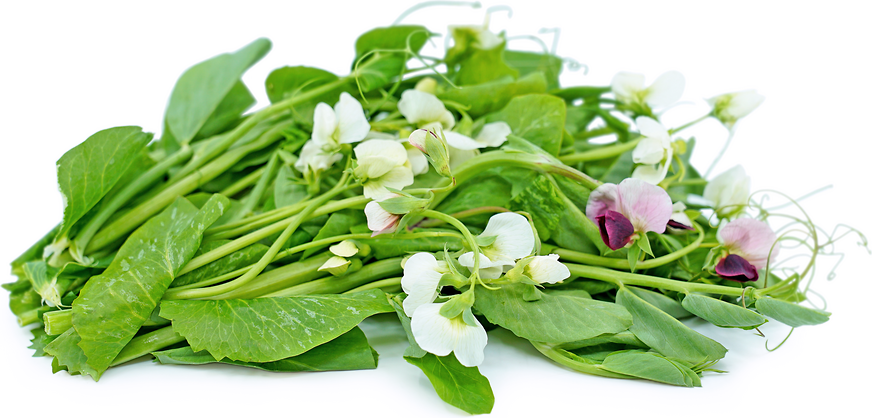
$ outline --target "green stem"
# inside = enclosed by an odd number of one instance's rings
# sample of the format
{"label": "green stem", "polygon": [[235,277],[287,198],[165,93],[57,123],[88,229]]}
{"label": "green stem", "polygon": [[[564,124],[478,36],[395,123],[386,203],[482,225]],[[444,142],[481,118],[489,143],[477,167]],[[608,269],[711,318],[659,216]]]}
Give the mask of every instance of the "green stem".
{"label": "green stem", "polygon": [[670,290],[683,293],[707,293],[739,297],[743,296],[754,297],[755,293],[754,287],[745,289],[741,288],[699,283],[693,283],[658,277],[612,270],[605,268],[566,263],[566,265],[573,276],[603,281],[620,285],[631,285]]}
{"label": "green stem", "polygon": [[44,325],[46,334],[51,335],[59,335],[63,333],[71,327],[72,327],[72,309],[66,309],[66,310],[46,312],[43,316]]}
{"label": "green stem", "polygon": [[188,299],[211,297],[237,289],[249,282],[262,272],[273,260],[276,255],[299,226],[320,207],[344,189],[349,174],[345,174],[339,185],[312,201],[307,208],[297,215],[293,216],[285,229],[258,262],[249,270],[239,277],[229,282],[208,288],[185,290],[174,295],[179,298]]}
{"label": "green stem", "polygon": [[545,343],[535,342],[531,341],[531,344],[542,354],[559,364],[576,371],[599,376],[626,379],[634,379],[634,377],[616,373],[603,369],[600,365],[587,363],[571,358],[572,353]]}
{"label": "green stem", "polygon": [[232,222],[245,217],[250,214],[261,200],[265,191],[275,175],[278,158],[278,153],[273,153],[265,166],[265,172],[263,176],[261,176],[254,188],[247,196],[240,211],[230,221]]}
{"label": "green stem", "polygon": [[241,191],[255,183],[262,176],[265,171],[265,167],[261,167],[235,182],[218,193],[228,197],[232,197]]}
{"label": "green stem", "polygon": [[583,131],[578,133],[574,136],[576,140],[577,139],[585,140],[616,133],[614,129],[608,126],[604,126],[599,128],[588,131]]}
{"label": "green stem", "polygon": [[329,294],[345,292],[370,282],[401,273],[403,270],[401,266],[402,257],[397,257],[378,261],[368,264],[356,272],[351,274],[340,277],[331,276],[326,278],[316,280],[298,285],[262,296],[263,297],[280,297],[309,294]]}
{"label": "green stem", "polygon": [[90,241],[108,219],[119,209],[132,198],[141,192],[147,187],[158,180],[171,168],[190,157],[193,151],[189,146],[185,145],[176,153],[163,160],[127,185],[118,193],[109,200],[106,204],[102,205],[97,213],[80,231],[76,236],[70,248],[70,252],[77,261],[85,264],[85,251],[88,247]]}
{"label": "green stem", "polygon": [[[291,224],[299,219],[298,214],[248,234],[206,253],[192,259],[185,266],[178,274],[180,276],[246,247],[283,230]],[[310,215],[304,218],[308,219],[332,213],[344,209],[365,205],[370,199],[363,196],[336,201],[325,204],[317,209]]]}
{"label": "green stem", "polygon": [[[483,206],[454,213],[450,215],[452,218],[460,219],[481,214],[509,212],[511,211],[503,207],[489,206]],[[444,220],[438,219],[430,219],[420,222],[416,227],[423,228],[437,226],[446,223]]]}
{"label": "green stem", "polygon": [[474,265],[471,272],[474,277],[471,283],[471,291],[474,287],[476,282],[475,277],[478,277],[478,273],[480,264],[480,257],[481,251],[475,238],[464,224],[457,219],[449,215],[433,210],[425,210],[421,212],[421,216],[428,218],[441,220],[457,228],[463,235],[468,244],[472,250],[474,259]]}
{"label": "green stem", "polygon": [[29,325],[35,323],[39,321],[39,313],[42,308],[37,308],[24,312],[16,317],[19,325],[23,327],[24,326]]}
{"label": "green stem", "polygon": [[700,122],[712,116],[711,112],[697,119],[680,126],[677,128],[672,129],[669,131],[670,135],[673,135],[679,132]]}
{"label": "green stem", "polygon": [[193,191],[201,185],[213,179],[231,167],[251,152],[259,150],[273,143],[282,137],[282,131],[285,125],[281,124],[271,129],[262,135],[258,140],[227,152],[195,172],[182,179],[133,209],[110,224],[105,226],[94,237],[87,248],[86,252],[93,252],[101,249],[121,238],[171,203],[180,196],[184,196]]}
{"label": "green stem", "polygon": [[365,291],[373,289],[384,289],[382,290],[388,289],[397,292],[401,291],[401,285],[402,277],[396,277],[375,281],[358,287],[345,292],[343,293],[347,294]]}
{"label": "green stem", "polygon": [[172,326],[168,326],[134,338],[118,353],[111,366],[116,366],[178,343],[185,341],[185,338],[173,331]]}
{"label": "green stem", "polygon": [[618,143],[611,145],[588,151],[559,156],[560,161],[565,164],[573,164],[590,161],[599,160],[615,157],[629,151],[633,150],[641,139],[641,137],[625,143]]}
{"label": "green stem", "polygon": [[297,203],[237,221],[229,223],[207,230],[205,236],[214,240],[231,238],[239,236],[245,233],[262,227],[296,214],[303,210],[308,204],[308,197]]}
{"label": "green stem", "polygon": [[268,271],[259,275],[250,282],[232,291],[215,296],[209,299],[251,299],[323,277],[330,273],[317,270],[334,254],[326,252],[317,256]]}
{"label": "green stem", "polygon": [[[554,247],[550,252],[558,255],[561,259],[591,265],[626,270],[631,270],[628,259],[620,259],[605,257]],[[643,261],[637,262],[635,268],[637,270],[644,270],[659,267],[673,262],[685,256],[700,247],[705,237],[700,226],[695,224],[694,226],[699,233],[697,239],[685,247],[679,250],[663,256]]]}

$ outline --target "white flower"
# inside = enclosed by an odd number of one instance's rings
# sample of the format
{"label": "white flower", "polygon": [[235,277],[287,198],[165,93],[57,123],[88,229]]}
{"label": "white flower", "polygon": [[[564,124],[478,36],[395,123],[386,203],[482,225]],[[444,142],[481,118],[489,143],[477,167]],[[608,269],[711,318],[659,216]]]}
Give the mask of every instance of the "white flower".
{"label": "white flower", "polygon": [[[485,269],[493,267],[513,266],[516,260],[530,255],[535,245],[535,238],[531,227],[526,217],[515,213],[507,212],[493,215],[489,220],[485,230],[478,236],[482,238],[496,237],[492,244],[480,247],[481,253],[479,269]],[[474,259],[472,251],[461,255],[458,259],[459,263],[468,268],[474,268]]]}
{"label": "white flower", "polygon": [[304,144],[300,157],[295,164],[295,168],[302,173],[324,170],[340,159],[342,155],[336,154],[341,144],[360,142],[365,138],[371,128],[364,114],[361,104],[348,93],[342,92],[334,109],[325,103],[318,103],[315,109],[312,138]]}
{"label": "white flower", "polygon": [[343,257],[337,256],[333,256],[325,262],[322,266],[318,268],[318,271],[326,271],[335,276],[344,274],[347,270],[351,262]]}
{"label": "white flower", "polygon": [[555,254],[550,254],[545,256],[533,256],[526,266],[524,271],[526,275],[539,284],[549,283],[551,284],[559,282],[571,276],[568,268],[558,261],[559,256]]}
{"label": "white flower", "polygon": [[506,122],[500,121],[485,124],[475,139],[456,132],[448,131],[444,132],[449,151],[449,167],[454,168],[479,154],[478,149],[489,147],[496,147],[500,146],[507,140],[507,136],[512,133],[511,128]]}
{"label": "white flower", "polygon": [[374,139],[385,139],[398,141],[402,144],[406,150],[408,159],[411,165],[414,176],[428,172],[429,166],[426,158],[423,153],[410,143],[408,139],[399,139],[398,135],[385,133],[376,131],[371,131],[366,135],[365,140]]}
{"label": "white flower", "polygon": [[612,91],[618,101],[630,105],[636,104],[640,105],[644,104],[651,108],[667,106],[679,100],[684,91],[685,81],[682,73],[671,71],[663,74],[654,81],[649,87],[645,88],[644,75],[635,73],[620,72],[614,76],[611,85]]}
{"label": "white flower", "polygon": [[720,95],[707,100],[713,108],[711,113],[724,124],[728,127],[732,127],[738,119],[745,117],[760,105],[763,101],[764,97],[753,90],[747,90],[745,91],[737,92]]}
{"label": "white flower", "polygon": [[392,233],[397,229],[401,216],[387,212],[379,205],[379,201],[394,197],[399,197],[400,195],[394,193],[390,193],[383,196],[377,201],[375,200],[368,202],[364,209],[367,220],[367,227],[373,232],[372,236],[374,237],[381,234]]}
{"label": "white flower", "polygon": [[665,179],[671,164],[674,152],[669,132],[659,123],[653,119],[644,116],[636,119],[636,124],[643,137],[637,145],[632,154],[634,163],[641,164],[632,172],[632,177],[656,185]]}
{"label": "white flower", "polygon": [[444,104],[435,95],[414,89],[409,89],[402,93],[401,98],[397,104],[397,108],[410,124],[423,129],[433,129],[439,127],[444,130],[449,130],[454,126],[455,122],[453,114],[445,108]]}
{"label": "white flower", "polygon": [[[424,350],[438,356],[445,356],[452,352],[460,363],[468,368],[478,366],[483,362],[484,356],[483,351],[488,339],[486,331],[473,315],[460,315],[453,318],[446,318],[440,314],[440,310],[444,303],[426,303],[417,308],[411,318],[411,330],[418,345]],[[469,317],[473,324],[469,324],[464,320],[464,316]]]}
{"label": "white flower", "polygon": [[344,257],[351,257],[355,255],[359,250],[355,244],[351,241],[347,240],[344,240],[339,243],[329,247],[330,252],[337,256]]}
{"label": "white flower", "polygon": [[390,193],[387,188],[401,189],[413,183],[414,177],[404,146],[400,143],[392,140],[372,139],[357,145],[354,150],[358,165],[354,174],[363,180],[364,196],[374,199],[378,199]]}
{"label": "white flower", "polygon": [[437,260],[431,253],[416,253],[406,260],[401,284],[404,292],[408,295],[403,302],[403,309],[407,316],[411,317],[419,306],[426,304],[431,303],[436,299],[439,289],[439,282],[442,276],[449,272],[446,262]]}
{"label": "white flower", "polygon": [[719,216],[729,216],[735,214],[740,213],[748,202],[750,195],[750,177],[746,175],[742,165],[738,165],[717,176],[706,185],[703,195],[704,199],[710,202],[713,208],[718,212]]}

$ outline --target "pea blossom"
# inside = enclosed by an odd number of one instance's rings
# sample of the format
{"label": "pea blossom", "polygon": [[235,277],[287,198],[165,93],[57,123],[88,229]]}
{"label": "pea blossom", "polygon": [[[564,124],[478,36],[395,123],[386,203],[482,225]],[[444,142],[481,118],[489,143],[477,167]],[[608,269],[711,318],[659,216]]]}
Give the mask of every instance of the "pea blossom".
{"label": "pea blossom", "polygon": [[392,140],[380,139],[373,139],[364,142],[355,147],[354,151],[358,166],[355,169],[355,175],[362,180],[364,196],[374,199],[384,197],[390,193],[387,188],[401,189],[413,183],[414,177],[408,158],[406,150],[401,143]]}
{"label": "pea blossom", "polygon": [[622,248],[634,241],[641,234],[652,231],[658,233],[664,233],[673,212],[671,199],[664,189],[638,179],[629,178],[616,185],[611,183],[607,183],[600,186],[591,193],[586,208],[586,215],[598,225],[603,240],[610,249],[615,250]]}
{"label": "pea blossom", "polygon": [[764,97],[753,90],[736,92],[720,95],[707,100],[713,108],[712,115],[722,122],[726,127],[731,128],[741,118],[745,117],[758,107],[763,102]]}
{"label": "pea blossom", "polygon": [[411,318],[411,329],[417,343],[424,350],[438,356],[445,356],[453,352],[460,363],[467,367],[475,367],[480,365],[484,358],[484,348],[487,343],[487,334],[480,322],[470,313],[468,307],[465,313],[448,319],[439,312],[445,303],[427,303],[416,308]]}
{"label": "pea blossom", "polygon": [[433,302],[436,298],[440,289],[438,285],[442,275],[449,273],[447,263],[436,259],[433,254],[421,252],[413,255],[405,261],[401,285],[407,296],[403,302],[403,309],[407,315],[411,317],[419,306]]}
{"label": "pea blossom", "polygon": [[650,108],[665,107],[679,100],[684,91],[685,81],[682,73],[671,71],[663,74],[654,81],[651,85],[646,88],[644,75],[635,73],[620,72],[615,75],[611,84],[611,88],[617,100],[628,105],[645,105]]}
{"label": "pea blossom", "polygon": [[438,127],[444,130],[449,130],[455,126],[455,119],[452,113],[446,109],[442,101],[432,94],[414,89],[410,89],[403,92],[400,99],[397,104],[398,110],[406,119],[410,123],[421,129],[434,129]]}
{"label": "pea blossom", "polygon": [[[528,256],[533,251],[535,244],[535,239],[532,228],[526,217],[516,213],[508,212],[494,215],[490,218],[484,231],[479,235],[479,239],[493,238],[493,242],[487,245],[480,246],[480,252],[479,269],[497,268],[501,269],[506,266],[513,266],[516,260]],[[472,252],[468,252],[461,255],[458,259],[459,263],[468,268],[473,268],[475,260]]]}
{"label": "pea blossom", "polygon": [[317,105],[314,112],[313,130],[311,139],[305,143],[300,153],[300,157],[295,164],[295,168],[302,173],[306,174],[312,171],[321,171],[330,167],[343,156],[337,152],[341,144],[361,142],[370,131],[370,126],[364,114],[361,104],[348,93],[343,92],[334,108],[322,102]]}
{"label": "pea blossom", "polygon": [[644,116],[636,119],[636,124],[642,134],[642,138],[632,153],[634,163],[641,164],[632,172],[632,177],[656,185],[665,179],[671,164],[674,152],[670,135],[667,129],[653,119]]}
{"label": "pea blossom", "polygon": [[[550,254],[545,256],[531,256],[523,259],[518,262],[518,267],[523,268],[522,273],[533,281],[539,284],[552,284],[560,282],[570,277],[570,271],[566,266],[558,261],[559,256],[555,254]],[[506,274],[511,276],[511,273]]]}
{"label": "pea blossom", "polygon": [[717,176],[708,183],[704,189],[703,198],[707,200],[717,212],[719,217],[729,218],[742,212],[745,205],[747,205],[750,195],[750,177],[746,175],[744,168],[740,165],[738,165]]}
{"label": "pea blossom", "polygon": [[367,220],[367,227],[373,232],[372,236],[374,237],[381,234],[394,233],[402,216],[388,212],[381,207],[378,202],[386,199],[401,196],[394,193],[388,193],[379,199],[368,202],[364,208],[364,212]]}
{"label": "pea blossom", "polygon": [[780,249],[776,234],[766,222],[748,218],[741,218],[720,227],[717,234],[718,239],[726,253],[719,261],[715,267],[716,273],[727,279],[741,282],[758,280],[758,269],[766,268],[769,260],[774,260]]}

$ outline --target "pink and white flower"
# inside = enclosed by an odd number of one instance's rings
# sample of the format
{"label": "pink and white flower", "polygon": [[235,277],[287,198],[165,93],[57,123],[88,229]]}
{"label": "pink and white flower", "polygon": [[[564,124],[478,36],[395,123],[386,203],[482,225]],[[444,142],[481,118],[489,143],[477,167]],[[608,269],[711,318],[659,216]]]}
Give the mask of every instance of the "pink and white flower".
{"label": "pink and white flower", "polygon": [[610,183],[601,185],[590,194],[585,214],[599,226],[602,239],[610,249],[615,250],[622,248],[634,241],[641,234],[652,231],[658,233],[663,233],[673,213],[672,201],[664,189],[641,180],[629,178],[617,185]]}
{"label": "pink and white flower", "polygon": [[717,234],[717,238],[728,254],[718,262],[715,268],[716,273],[725,278],[741,282],[758,280],[758,269],[766,268],[770,260],[774,260],[780,249],[776,234],[766,222],[748,218],[741,218],[720,227]]}
{"label": "pink and white flower", "polygon": [[392,192],[376,200],[371,201],[366,204],[364,210],[367,220],[367,227],[373,232],[372,236],[374,237],[381,234],[394,233],[402,216],[388,212],[381,207],[378,202],[391,198],[401,196]]}

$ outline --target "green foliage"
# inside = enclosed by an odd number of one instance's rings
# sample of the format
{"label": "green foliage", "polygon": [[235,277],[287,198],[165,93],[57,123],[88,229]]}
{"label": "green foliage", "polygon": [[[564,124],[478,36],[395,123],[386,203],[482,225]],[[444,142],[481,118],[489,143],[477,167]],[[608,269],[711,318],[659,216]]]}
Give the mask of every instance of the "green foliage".
{"label": "green foliage", "polygon": [[695,315],[717,326],[724,327],[750,329],[756,328],[767,321],[764,317],[752,311],[731,303],[698,294],[688,294],[682,301],[681,305],[686,309]]}
{"label": "green foliage", "polygon": [[512,134],[523,138],[555,156],[559,154],[566,120],[566,105],[564,101],[554,96],[543,94],[530,94],[513,97],[503,109],[487,118],[488,122],[501,121],[508,123],[512,130]]}
{"label": "green foliage", "polygon": [[[239,299],[215,301],[211,300],[185,300],[163,301],[160,315],[172,321],[173,330],[185,337],[195,351],[207,350],[216,360],[227,359],[248,362],[271,362],[298,355],[348,332],[366,318],[374,314],[394,311],[381,291],[377,289],[345,295],[316,295],[264,298],[248,300]],[[271,343],[251,343],[269,338]]]}
{"label": "green foliage", "polygon": [[525,211],[531,215],[537,231],[542,239],[546,240],[551,236],[551,232],[558,228],[560,224],[560,220],[566,208],[556,191],[553,183],[546,176],[538,176],[510,201],[510,209],[517,211]]}
{"label": "green foliage", "polygon": [[649,380],[678,386],[695,387],[701,387],[700,377],[685,363],[665,357],[656,353],[637,351],[619,351],[609,355],[602,361],[602,367],[607,370]]}
{"label": "green foliage", "polygon": [[561,58],[554,55],[524,51],[505,50],[503,54],[503,59],[507,65],[517,70],[521,77],[538,72],[544,74],[547,81],[547,86],[548,90],[559,88],[559,76],[562,70],[563,62]]}
{"label": "green foliage", "polygon": [[437,96],[442,100],[456,102],[468,107],[466,111],[471,117],[479,117],[500,110],[515,97],[520,95],[538,93],[543,93],[547,91],[547,80],[542,74],[537,72],[517,80],[503,79],[477,85],[449,89]]}
{"label": "green foliage", "polygon": [[760,313],[792,327],[797,327],[807,325],[817,325],[828,321],[830,313],[821,310],[803,307],[794,303],[772,298],[760,298],[755,303],[755,308]]}
{"label": "green foliage", "polygon": [[410,59],[410,52],[417,53],[431,36],[430,32],[422,26],[392,26],[372,29],[359,37],[355,44],[356,55],[354,69],[358,73],[357,81],[364,92],[372,91],[385,86],[405,71],[406,62]]}
{"label": "green foliage", "polygon": [[[179,287],[196,283],[234,271],[238,269],[255,263],[267,252],[268,247],[259,243],[255,243],[240,250],[232,253],[217,260],[175,278],[172,282],[170,287]],[[203,242],[195,255],[195,257],[216,249],[230,242],[229,240],[216,240]]]}
{"label": "green foliage", "polygon": [[508,329],[518,336],[533,341],[559,344],[592,338],[602,334],[620,332],[629,328],[633,321],[624,307],[611,303],[580,297],[569,291],[554,291],[544,292],[539,300],[529,302],[524,300],[523,296],[525,284],[504,285],[497,291],[477,289],[475,306],[490,322]]}
{"label": "green foliage", "polygon": [[217,360],[205,350],[196,352],[189,346],[164,351],[154,352],[155,361],[162,364],[195,365],[218,363],[236,365],[274,372],[284,372],[356,370],[373,369],[377,367],[378,355],[370,346],[364,333],[357,326],[350,331],[341,335],[335,339],[296,356],[270,362],[248,362],[231,360],[226,358]]}
{"label": "green foliage", "polygon": [[466,367],[459,363],[452,352],[444,358],[428,353],[422,357],[404,356],[406,361],[420,368],[429,379],[439,397],[447,403],[471,414],[484,414],[491,413],[495,400],[489,381],[479,372],[478,367]]}
{"label": "green foliage", "polygon": [[[300,66],[285,66],[272,71],[266,79],[266,89],[270,102],[275,103],[296,96],[313,89],[339,80],[338,76],[325,70],[312,67]],[[332,107],[338,100],[341,92],[340,88],[324,93],[292,108],[296,120],[306,124],[311,124],[313,119],[315,106],[320,102],[324,102]]]}
{"label": "green foliage", "polygon": [[111,264],[104,273],[89,280],[73,304],[73,324],[80,339],[77,343],[87,357],[87,365],[102,374],[121,350],[133,337],[152,312],[178,272],[191,258],[199,246],[203,233],[222,213],[228,200],[216,194],[200,211],[184,198],[180,198],[133,233],[121,248]]}

